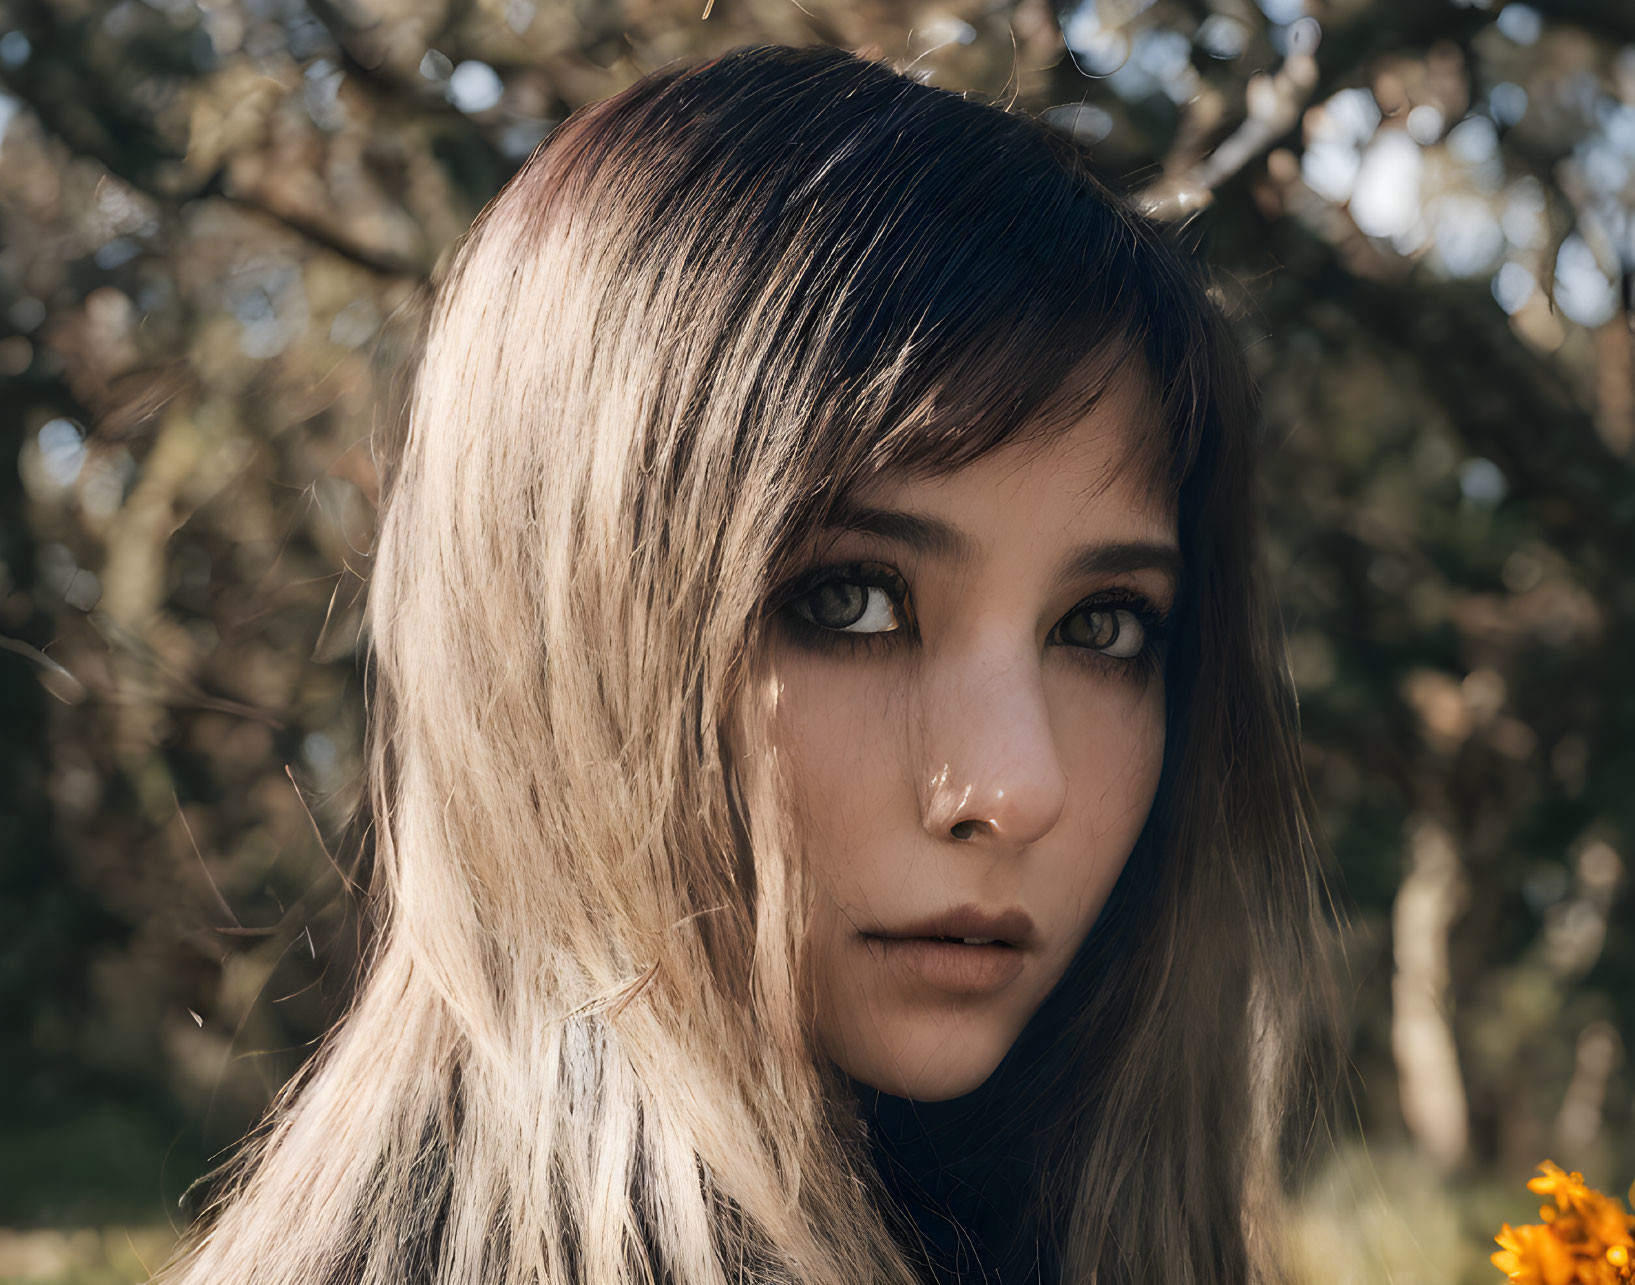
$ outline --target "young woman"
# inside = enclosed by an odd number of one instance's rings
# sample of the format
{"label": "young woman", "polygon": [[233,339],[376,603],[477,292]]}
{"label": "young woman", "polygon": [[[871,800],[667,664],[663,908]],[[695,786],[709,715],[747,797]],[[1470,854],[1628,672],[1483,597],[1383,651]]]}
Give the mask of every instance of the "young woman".
{"label": "young woman", "polygon": [[1260,566],[1253,512],[1254,401],[1234,345],[1193,264],[1090,176],[1076,148],[1035,123],[837,51],[757,48],[653,76],[567,120],[479,218],[440,285],[406,432],[383,452],[385,490],[370,603],[371,950],[352,1007],[221,1182],[165,1282],[581,1282],[1244,1281],[1278,1279],[1274,1210],[1298,1071],[1324,1049],[1324,932],[1289,680]]}

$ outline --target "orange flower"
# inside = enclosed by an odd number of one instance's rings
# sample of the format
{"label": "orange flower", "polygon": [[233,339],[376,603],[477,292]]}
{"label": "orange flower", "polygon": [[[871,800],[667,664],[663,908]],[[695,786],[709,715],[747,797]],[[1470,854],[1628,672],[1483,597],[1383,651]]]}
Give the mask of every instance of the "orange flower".
{"label": "orange flower", "polygon": [[1583,1174],[1575,1171],[1568,1173],[1551,1161],[1547,1160],[1538,1166],[1542,1175],[1529,1180],[1527,1187],[1536,1194],[1554,1196],[1558,1210],[1565,1210],[1592,1192],[1585,1183]]}
{"label": "orange flower", "polygon": [[1506,1223],[1496,1239],[1501,1248],[1490,1260],[1516,1285],[1635,1285],[1635,1219],[1625,1213],[1622,1203],[1588,1186],[1581,1173],[1565,1171],[1549,1160],[1540,1165],[1540,1175],[1527,1182],[1534,1194],[1552,1197],[1554,1203],[1540,1208],[1541,1224],[1513,1227]]}
{"label": "orange flower", "polygon": [[1496,1240],[1502,1250],[1491,1254],[1491,1261],[1517,1285],[1574,1285],[1578,1274],[1571,1250],[1552,1234],[1549,1226],[1525,1225],[1514,1228],[1505,1223]]}

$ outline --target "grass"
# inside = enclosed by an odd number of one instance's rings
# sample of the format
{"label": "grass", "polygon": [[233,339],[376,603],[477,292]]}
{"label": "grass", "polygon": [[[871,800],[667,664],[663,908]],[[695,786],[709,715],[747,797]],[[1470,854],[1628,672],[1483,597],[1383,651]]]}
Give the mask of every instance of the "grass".
{"label": "grass", "polygon": [[[1379,1151],[1353,1144],[1334,1158],[1310,1185],[1294,1211],[1291,1228],[1300,1281],[1313,1285],[1503,1285],[1503,1277],[1488,1260],[1500,1222],[1531,1219],[1537,1203],[1519,1184],[1482,1180],[1444,1181],[1408,1150]],[[0,1228],[0,1285],[140,1285],[175,1243],[172,1227],[113,1222],[101,1227]]]}
{"label": "grass", "polygon": [[161,1263],[175,1241],[171,1228],[113,1226],[101,1229],[0,1229],[0,1285],[134,1285],[147,1279],[151,1269]]}

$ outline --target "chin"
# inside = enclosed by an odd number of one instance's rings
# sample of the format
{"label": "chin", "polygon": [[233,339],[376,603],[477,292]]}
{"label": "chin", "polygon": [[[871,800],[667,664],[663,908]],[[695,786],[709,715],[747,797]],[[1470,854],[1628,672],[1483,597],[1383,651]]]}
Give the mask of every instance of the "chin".
{"label": "chin", "polygon": [[994,1073],[1014,1039],[1013,1031],[974,1031],[966,1023],[957,1023],[951,1031],[945,1020],[933,1028],[917,1031],[898,1026],[891,1041],[847,1042],[848,1047],[830,1056],[850,1077],[889,1095],[926,1102],[945,1101],[975,1091]]}

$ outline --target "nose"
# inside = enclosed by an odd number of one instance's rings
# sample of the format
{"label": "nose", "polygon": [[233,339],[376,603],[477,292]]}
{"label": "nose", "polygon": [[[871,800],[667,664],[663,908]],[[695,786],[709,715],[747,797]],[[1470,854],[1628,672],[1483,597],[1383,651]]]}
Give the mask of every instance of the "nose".
{"label": "nose", "polygon": [[924,742],[920,752],[922,825],[932,837],[957,841],[986,841],[1017,849],[1040,839],[1056,825],[1066,804],[1067,780],[1055,742],[1037,651],[1024,643],[1008,644],[991,639],[985,644],[975,641],[958,652],[938,657],[922,671],[921,714]]}

